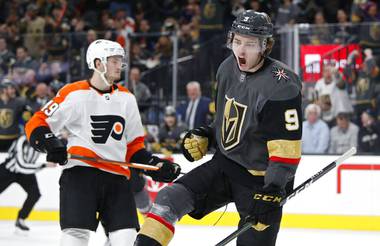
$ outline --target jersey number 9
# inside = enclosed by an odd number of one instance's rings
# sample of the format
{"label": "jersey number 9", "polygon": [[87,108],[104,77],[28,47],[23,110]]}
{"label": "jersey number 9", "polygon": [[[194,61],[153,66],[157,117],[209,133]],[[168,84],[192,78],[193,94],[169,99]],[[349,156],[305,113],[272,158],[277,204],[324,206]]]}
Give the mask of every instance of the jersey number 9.
{"label": "jersey number 9", "polygon": [[49,117],[57,110],[59,106],[58,103],[57,103],[52,100],[48,102],[41,110],[41,111],[45,113],[45,115]]}
{"label": "jersey number 9", "polygon": [[294,131],[299,129],[299,124],[298,115],[296,109],[290,109],[285,111],[285,126],[288,131]]}

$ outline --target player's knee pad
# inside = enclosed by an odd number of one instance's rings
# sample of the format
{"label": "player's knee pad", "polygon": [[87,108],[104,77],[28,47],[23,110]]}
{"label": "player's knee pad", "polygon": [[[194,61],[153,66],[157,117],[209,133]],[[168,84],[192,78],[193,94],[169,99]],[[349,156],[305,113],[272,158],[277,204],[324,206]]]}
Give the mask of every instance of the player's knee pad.
{"label": "player's knee pad", "polygon": [[60,245],[63,246],[87,246],[89,241],[90,232],[91,231],[86,229],[72,228],[68,228],[63,230],[62,231],[61,241]]}
{"label": "player's knee pad", "polygon": [[135,240],[136,240],[137,232],[135,228],[129,228],[127,229],[123,229],[114,231],[109,233],[109,235],[110,245],[115,246],[131,246],[133,245]]}
{"label": "player's knee pad", "polygon": [[158,193],[155,202],[152,207],[151,212],[152,213],[161,217],[170,223],[173,224],[186,214],[190,212],[194,209],[194,194],[187,189],[183,184],[176,183],[171,186],[166,187]]}
{"label": "player's knee pad", "polygon": [[144,214],[148,213],[152,206],[152,202],[150,199],[149,194],[147,190],[144,189],[140,191],[135,193],[134,192],[134,197],[136,204],[137,209],[138,207],[139,212]]}

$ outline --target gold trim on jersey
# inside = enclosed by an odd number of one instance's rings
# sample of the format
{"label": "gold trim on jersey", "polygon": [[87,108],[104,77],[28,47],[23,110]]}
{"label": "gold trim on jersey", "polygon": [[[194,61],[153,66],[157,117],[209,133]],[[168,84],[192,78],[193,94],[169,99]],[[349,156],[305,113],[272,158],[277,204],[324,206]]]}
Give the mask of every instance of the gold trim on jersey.
{"label": "gold trim on jersey", "polygon": [[254,176],[265,176],[266,172],[267,171],[254,170],[252,169],[247,171]]}
{"label": "gold trim on jersey", "polygon": [[19,136],[19,134],[12,134],[10,135],[0,135],[0,140],[4,140],[17,139]]}
{"label": "gold trim on jersey", "polygon": [[267,146],[269,155],[269,157],[274,156],[284,158],[290,158],[294,159],[302,157],[301,156],[301,141],[299,140],[272,140],[267,142]]}

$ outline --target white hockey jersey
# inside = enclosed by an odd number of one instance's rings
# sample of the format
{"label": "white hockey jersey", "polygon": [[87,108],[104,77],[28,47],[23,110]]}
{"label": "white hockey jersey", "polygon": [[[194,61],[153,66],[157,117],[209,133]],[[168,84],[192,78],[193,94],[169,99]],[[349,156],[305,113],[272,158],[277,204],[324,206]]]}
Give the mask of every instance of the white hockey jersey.
{"label": "white hockey jersey", "polygon": [[[131,156],[139,150],[144,148],[144,132],[136,100],[133,94],[125,88],[121,86],[113,86],[111,93],[101,93],[92,87],[88,81],[79,81],[67,85],[58,92],[56,97],[49,102],[38,112],[32,117],[25,128],[28,139],[35,128],[42,126],[48,126],[56,136],[63,127],[69,132],[68,139],[68,153],[91,157],[101,158],[128,162]],[[83,166],[92,166],[110,172],[130,177],[130,173],[128,168],[109,164],[102,164],[89,161],[82,161],[69,159],[68,163],[62,167],[67,168],[80,165]]]}

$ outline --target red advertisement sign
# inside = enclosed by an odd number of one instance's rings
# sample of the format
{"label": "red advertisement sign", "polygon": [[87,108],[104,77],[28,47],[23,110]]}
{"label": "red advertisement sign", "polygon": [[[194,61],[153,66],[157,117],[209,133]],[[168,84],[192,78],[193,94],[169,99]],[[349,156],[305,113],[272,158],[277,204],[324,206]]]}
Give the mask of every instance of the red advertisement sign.
{"label": "red advertisement sign", "polygon": [[[327,63],[334,64],[341,72],[347,63],[347,58],[350,53],[354,50],[360,51],[360,48],[358,44],[341,45],[337,44],[327,44],[325,45],[301,45],[300,62],[302,68],[303,78],[304,82],[315,82],[321,77],[322,69],[322,65]],[[362,62],[362,58],[360,54],[356,61],[356,65],[359,67]]]}

